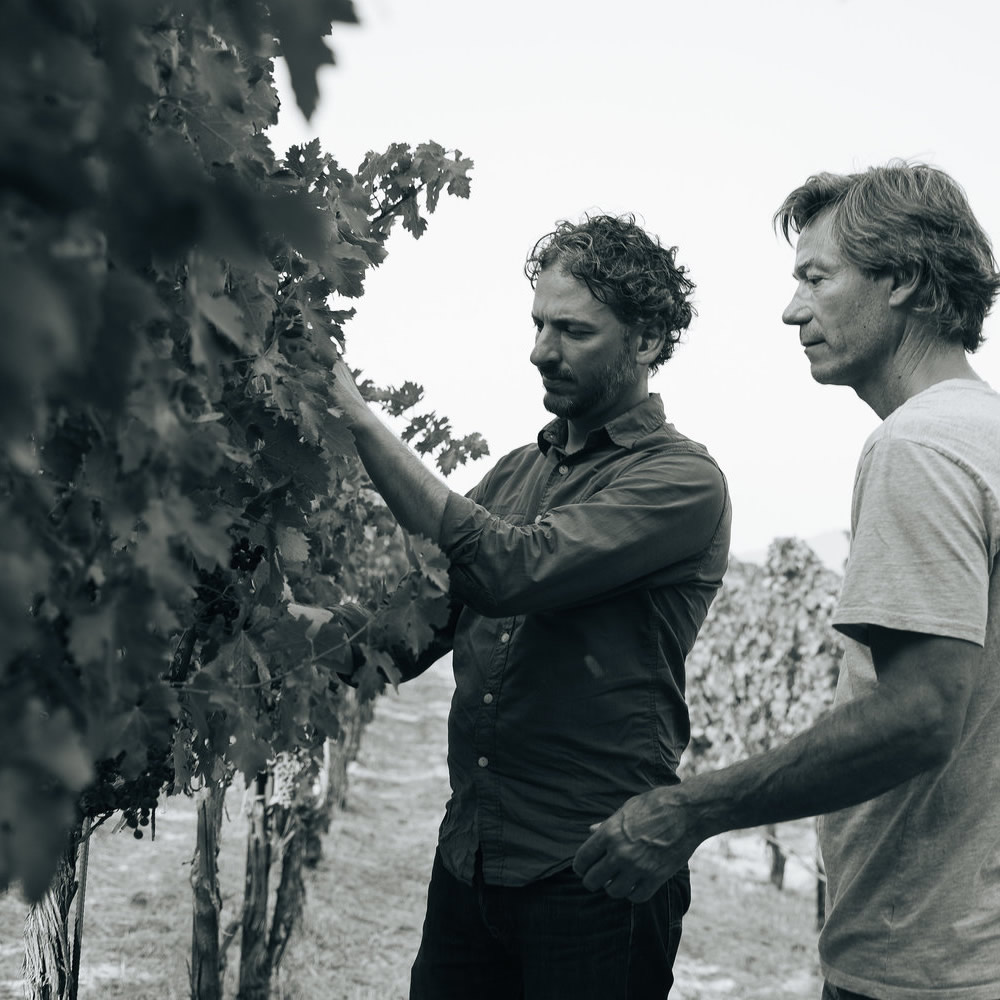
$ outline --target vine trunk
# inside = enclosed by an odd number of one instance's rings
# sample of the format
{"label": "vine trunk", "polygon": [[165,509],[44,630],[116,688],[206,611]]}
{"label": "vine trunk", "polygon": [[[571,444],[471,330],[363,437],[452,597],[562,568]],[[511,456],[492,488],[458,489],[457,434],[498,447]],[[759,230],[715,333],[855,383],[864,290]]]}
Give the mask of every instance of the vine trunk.
{"label": "vine trunk", "polygon": [[74,970],[79,964],[73,960],[73,947],[69,931],[71,906],[78,889],[76,874],[77,850],[80,840],[80,831],[78,827],[72,832],[67,850],[60,860],[54,877],[47,891],[39,901],[31,906],[25,919],[24,930],[25,955],[24,960],[24,988],[26,1000],[73,1000],[77,993]]}
{"label": "vine trunk", "polygon": [[193,855],[190,879],[193,893],[191,976],[191,1000],[222,1000],[222,974],[224,955],[219,943],[220,915],[222,905],[217,866],[221,826],[227,783],[213,781],[198,793],[196,847]]}

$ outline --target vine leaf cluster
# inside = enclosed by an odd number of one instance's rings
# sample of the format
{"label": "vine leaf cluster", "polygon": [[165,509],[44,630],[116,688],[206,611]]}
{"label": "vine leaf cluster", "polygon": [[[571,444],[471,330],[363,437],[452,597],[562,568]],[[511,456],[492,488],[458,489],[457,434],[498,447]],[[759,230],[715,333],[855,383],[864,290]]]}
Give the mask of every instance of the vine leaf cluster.
{"label": "vine leaf cluster", "polygon": [[683,766],[692,771],[721,767],[781,744],[806,728],[832,704],[843,647],[830,623],[840,586],[841,576],[826,567],[808,545],[797,538],[780,538],[772,542],[762,566],[732,559],[721,590],[713,603],[698,638],[685,664],[691,720],[691,743]]}
{"label": "vine leaf cluster", "polygon": [[[167,762],[174,791],[217,780],[235,768],[251,779],[278,754],[300,747],[314,753],[337,729],[343,678],[363,662],[358,689],[373,696],[392,670],[386,647],[418,639],[447,612],[441,555],[425,551],[414,566],[402,566],[394,526],[356,461],[351,437],[332,408],[329,375],[369,269],[383,262],[394,221],[418,237],[443,193],[467,197],[472,161],[435,143],[397,144],[348,171],[314,141],[275,156],[266,133],[279,114],[272,62],[279,52],[288,62],[297,101],[307,115],[316,107],[316,69],[334,59],[324,39],[333,23],[356,20],[349,0],[73,0],[11,0],[0,47],[0,289],[8,306],[0,368],[0,889],[18,878],[28,899],[37,899],[48,883],[85,789],[91,812],[146,807],[152,792],[140,778]],[[320,627],[288,610],[291,602],[338,608],[379,595],[378,569],[410,571],[413,601],[392,635],[353,625],[349,613],[336,612]],[[446,420],[416,416],[411,441],[446,469],[486,449],[478,435],[455,440]],[[141,788],[142,802],[124,803],[94,790],[98,764],[105,781]],[[408,411],[420,392],[377,391],[392,405]]]}

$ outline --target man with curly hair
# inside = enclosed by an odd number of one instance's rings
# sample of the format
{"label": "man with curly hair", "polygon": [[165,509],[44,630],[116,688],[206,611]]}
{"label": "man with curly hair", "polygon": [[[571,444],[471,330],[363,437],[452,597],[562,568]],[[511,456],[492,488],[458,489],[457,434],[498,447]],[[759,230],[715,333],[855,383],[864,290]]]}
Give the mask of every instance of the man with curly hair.
{"label": "man with curly hair", "polygon": [[828,876],[829,910],[819,943],[827,1000],[998,1000],[1000,992],[1000,396],[974,372],[966,356],[982,344],[982,326],[1000,285],[991,245],[955,180],[933,167],[896,162],[853,175],[817,174],[788,196],[774,218],[787,239],[796,232],[795,294],[782,319],[796,328],[816,382],[850,386],[883,420],[864,445],[855,480],[850,554],[833,624],[844,636],[845,652],[834,708],[787,745],[735,765],[637,796],[601,825],[578,853],[575,866],[591,889],[644,900],[708,837],[719,832],[821,814],[820,839]]}
{"label": "man with curly hair", "polygon": [[562,223],[535,246],[525,267],[535,291],[531,317],[536,331],[530,358],[541,376],[545,407],[556,416],[532,442],[506,455],[465,498],[448,490],[367,408],[344,365],[335,367],[335,392],[369,475],[404,528],[436,540],[450,561],[451,621],[417,662],[401,663],[406,680],[452,649],[456,690],[448,722],[451,790],[431,876],[422,941],[411,974],[411,999],[664,1000],[672,983],[672,966],[690,893],[687,871],[677,871],[643,902],[591,894],[571,868],[574,854],[594,824],[641,790],[672,782],[690,731],[684,696],[684,661],[727,567],[731,515],[726,480],[706,450],[666,422],[660,398],[648,390],[648,375],[669,357],[692,316],[692,283],[669,249],[626,217],[595,216],[578,224]]}

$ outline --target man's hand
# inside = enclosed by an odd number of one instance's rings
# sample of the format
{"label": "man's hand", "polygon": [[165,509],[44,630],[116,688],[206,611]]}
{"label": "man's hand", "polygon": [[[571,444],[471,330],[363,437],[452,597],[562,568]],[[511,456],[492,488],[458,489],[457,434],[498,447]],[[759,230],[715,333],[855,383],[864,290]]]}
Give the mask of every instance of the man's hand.
{"label": "man's hand", "polygon": [[878,796],[923,772],[946,764],[963,732],[968,704],[979,672],[984,669],[982,648],[965,640],[871,627],[869,636],[878,683],[869,692],[824,714],[808,729],[778,747],[719,770],[702,772],[681,783],[654,789],[629,799],[621,809],[600,825],[578,851],[573,866],[589,890],[605,889],[610,896],[644,902],[687,861],[702,841],[727,830],[755,827],[839,810]]}
{"label": "man's hand", "polygon": [[589,890],[603,889],[609,896],[639,902],[649,900],[669,877],[682,868],[705,837],[698,832],[691,811],[677,785],[655,788],[630,799],[606,821],[592,827],[593,833],[577,852],[573,868]]}
{"label": "man's hand", "polygon": [[370,413],[368,405],[361,395],[351,371],[341,359],[334,363],[332,370],[334,380],[332,390],[332,394],[335,406],[341,411],[345,420],[349,426],[355,425],[360,418]]}
{"label": "man's hand", "polygon": [[332,368],[333,384],[331,393],[334,403],[353,435],[358,455],[375,486],[404,530],[421,535],[439,544],[444,511],[450,491],[382,421],[363,398],[348,367],[339,359]]}

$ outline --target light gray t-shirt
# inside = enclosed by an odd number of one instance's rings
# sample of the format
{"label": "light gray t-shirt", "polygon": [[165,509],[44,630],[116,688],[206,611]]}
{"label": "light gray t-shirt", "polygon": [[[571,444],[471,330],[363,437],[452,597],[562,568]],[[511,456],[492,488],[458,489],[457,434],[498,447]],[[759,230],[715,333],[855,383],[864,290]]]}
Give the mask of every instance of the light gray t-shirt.
{"label": "light gray t-shirt", "polygon": [[820,818],[821,845],[828,876],[831,909],[819,943],[824,974],[832,984],[882,1000],[1000,1000],[1000,567],[1000,396],[982,381],[952,379],[931,386],[894,411],[868,439],[858,465],[852,509],[852,544],[834,624],[847,638],[836,703],[862,696],[877,683],[866,639],[868,625],[960,638],[984,647],[984,660],[957,753],[948,764],[918,776],[873,800]]}

